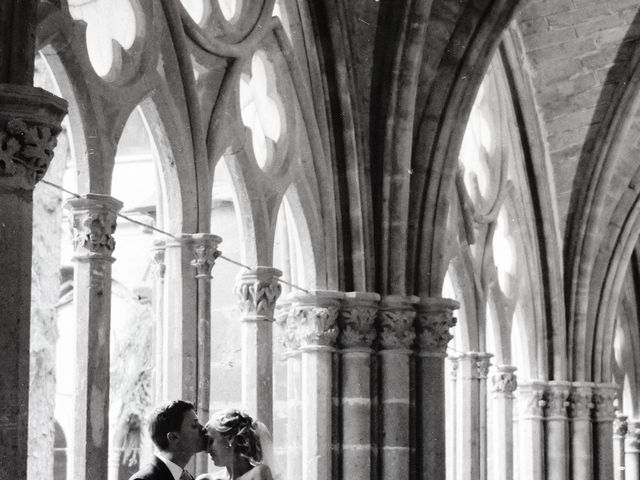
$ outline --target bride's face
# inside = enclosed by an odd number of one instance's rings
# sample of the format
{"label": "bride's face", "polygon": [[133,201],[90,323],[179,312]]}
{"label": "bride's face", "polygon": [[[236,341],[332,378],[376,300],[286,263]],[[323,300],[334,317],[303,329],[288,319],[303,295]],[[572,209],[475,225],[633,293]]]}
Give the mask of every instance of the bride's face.
{"label": "bride's face", "polygon": [[222,434],[215,430],[211,429],[208,432],[210,438],[209,442],[208,451],[211,458],[215,465],[220,466],[231,466],[233,463],[233,447],[229,444],[229,440],[225,438]]}

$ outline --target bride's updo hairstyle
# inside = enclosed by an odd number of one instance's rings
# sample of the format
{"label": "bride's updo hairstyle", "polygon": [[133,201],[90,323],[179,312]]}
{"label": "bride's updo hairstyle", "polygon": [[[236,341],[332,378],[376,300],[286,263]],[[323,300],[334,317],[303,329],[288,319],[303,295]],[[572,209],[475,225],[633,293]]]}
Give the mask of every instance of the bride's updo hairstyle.
{"label": "bride's updo hairstyle", "polygon": [[233,448],[235,453],[248,459],[251,464],[255,465],[261,463],[263,458],[262,449],[259,436],[256,430],[258,428],[257,424],[250,415],[240,410],[231,408],[219,411],[213,414],[210,419],[207,426],[217,431],[226,439]]}

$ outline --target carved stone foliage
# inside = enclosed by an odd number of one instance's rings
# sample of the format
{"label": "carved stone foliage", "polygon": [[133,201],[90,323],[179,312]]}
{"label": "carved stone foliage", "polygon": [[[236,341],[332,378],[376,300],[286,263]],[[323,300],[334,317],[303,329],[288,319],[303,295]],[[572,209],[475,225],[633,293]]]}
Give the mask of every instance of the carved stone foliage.
{"label": "carved stone foliage", "polygon": [[497,371],[492,374],[491,379],[491,388],[494,393],[497,393],[511,395],[516,390],[518,385],[517,381],[517,377],[515,373],[516,367],[510,366],[502,365],[497,367]]}
{"label": "carved stone foliage", "polygon": [[264,267],[258,267],[252,271],[243,274],[238,281],[235,288],[235,293],[238,298],[244,315],[250,315],[272,320],[274,316],[274,312],[277,300],[282,292],[282,287],[278,280],[282,273],[281,271],[274,268]]}
{"label": "carved stone foliage", "polygon": [[569,387],[562,385],[549,385],[547,392],[547,396],[546,413],[547,417],[558,418],[567,418],[567,409],[570,405],[569,398]]}
{"label": "carved stone foliage", "polygon": [[355,348],[359,347],[366,348],[371,348],[375,339],[377,334],[375,326],[377,311],[377,307],[372,305],[346,305],[340,312],[339,320],[340,332],[339,342],[341,347],[346,348]]}
{"label": "carved stone foliage", "polygon": [[614,401],[617,396],[618,387],[612,386],[603,386],[599,385],[594,388],[593,399],[593,403],[594,407],[593,411],[594,417],[597,421],[613,421],[615,418],[615,410]]}
{"label": "carved stone foliage", "polygon": [[334,347],[338,334],[337,319],[339,310],[338,306],[307,306],[293,305],[291,321],[295,322],[299,342],[302,347],[309,346],[325,346]]}
{"label": "carved stone foliage", "polygon": [[474,355],[474,366],[473,370],[474,378],[481,379],[486,379],[488,375],[489,370],[491,363],[491,354],[485,354],[479,353]]}
{"label": "carved stone foliage", "polygon": [[117,212],[122,208],[122,203],[106,195],[88,194],[84,197],[69,200],[66,206],[72,213],[71,219],[73,232],[73,244],[77,259],[84,256],[112,258],[112,254],[115,248],[115,240],[113,236],[116,226]]}
{"label": "carved stone foliage", "polygon": [[628,420],[627,422],[628,417],[627,415],[617,414],[614,420],[613,425],[613,432],[615,436],[623,437],[627,435],[629,429],[628,426]]}
{"label": "carved stone foliage", "polygon": [[165,242],[159,239],[154,241],[152,251],[152,264],[154,268],[154,273],[158,279],[163,279],[166,271],[165,258]]}
{"label": "carved stone foliage", "polygon": [[545,397],[544,386],[541,384],[524,384],[518,390],[518,401],[520,408],[520,414],[524,417],[542,417],[544,412],[544,408],[547,404]]}
{"label": "carved stone foliage", "polygon": [[634,452],[640,452],[640,425],[638,421],[629,421],[628,424],[628,428],[626,440],[626,450]]}
{"label": "carved stone foliage", "polygon": [[380,330],[379,341],[381,349],[411,349],[416,337],[413,324],[416,313],[412,310],[404,309],[398,310],[386,310],[379,313],[379,326]]}
{"label": "carved stone foliage", "polygon": [[216,260],[221,253],[217,248],[222,241],[220,237],[211,234],[199,233],[185,236],[185,239],[192,242],[193,246],[193,259],[190,264],[196,269],[196,278],[203,278],[207,279],[211,278],[211,271]]}
{"label": "carved stone foliage", "polygon": [[41,89],[16,85],[0,85],[0,186],[12,189],[32,190],[37,182],[43,178],[54,155],[54,149],[57,143],[57,136],[61,130],[61,122],[66,113],[67,102]]}
{"label": "carved stone foliage", "polygon": [[292,313],[291,305],[285,304],[287,305],[278,305],[275,311],[275,323],[281,330],[280,341],[286,351],[291,352],[297,350],[300,346],[299,338],[298,338],[296,325]]}
{"label": "carved stone foliage", "polygon": [[590,419],[591,416],[591,412],[595,405],[592,401],[593,397],[592,387],[577,387],[572,390],[570,397],[570,409],[572,418],[581,420]]}
{"label": "carved stone foliage", "polygon": [[459,308],[459,303],[453,300],[440,298],[426,298],[417,308],[416,322],[417,342],[417,346],[420,351],[444,355],[449,342],[453,337],[449,330],[456,325],[457,319],[452,315],[454,310]]}

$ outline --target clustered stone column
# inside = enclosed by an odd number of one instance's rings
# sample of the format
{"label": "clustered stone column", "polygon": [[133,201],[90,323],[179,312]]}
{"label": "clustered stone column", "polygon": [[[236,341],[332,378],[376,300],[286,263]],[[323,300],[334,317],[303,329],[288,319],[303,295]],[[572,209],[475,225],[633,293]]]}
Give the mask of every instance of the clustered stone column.
{"label": "clustered stone column", "polygon": [[302,480],[332,480],[332,471],[333,365],[333,358],[338,332],[337,321],[340,305],[344,296],[342,292],[324,291],[315,291],[308,294],[296,295],[292,300],[292,319],[295,323],[301,351],[302,409]]}
{"label": "clustered stone column", "polygon": [[153,340],[153,356],[154,360],[153,377],[153,394],[154,404],[161,404],[165,399],[163,397],[163,354],[164,330],[163,325],[164,311],[163,296],[164,286],[164,281],[166,269],[165,260],[165,240],[157,239],[153,242],[152,255],[153,275],[154,279],[153,294],[153,307],[154,317]]}
{"label": "clustered stone column", "polygon": [[635,419],[628,422],[628,430],[625,445],[625,480],[634,480],[640,478],[640,420]]}
{"label": "clustered stone column", "polygon": [[[27,478],[30,335],[31,262],[32,254],[33,189],[45,174],[52,159],[62,119],[66,113],[66,101],[31,85],[33,74],[33,23],[19,18],[13,21],[22,33],[5,31],[2,35],[15,37],[16,45],[5,45],[6,53],[19,46],[25,54],[20,56],[29,71],[18,72],[8,68],[11,58],[0,58],[5,73],[24,74],[25,85],[0,84],[0,246],[0,284],[2,288],[0,292],[0,370],[0,461],[3,474],[10,478]],[[31,7],[35,13],[35,1],[29,6],[24,2],[24,12]],[[13,81],[8,78],[0,78],[0,81]],[[22,35],[26,39],[18,40]]]}
{"label": "clustered stone column", "polygon": [[411,376],[410,359],[415,338],[414,323],[415,314],[414,305],[419,301],[418,297],[393,295],[383,298],[380,304],[379,317],[380,397],[380,428],[383,433],[381,440],[380,465],[379,478],[409,479],[410,459],[410,437],[409,428],[410,422]]}
{"label": "clustered stone column", "polygon": [[[192,247],[193,257],[191,264],[195,271],[195,278],[197,282],[197,329],[189,335],[193,340],[196,348],[195,359],[191,356],[191,361],[196,363],[196,368],[188,370],[195,373],[195,401],[199,419],[203,423],[207,422],[209,418],[210,392],[211,344],[211,272],[216,260],[220,253],[217,247],[222,241],[221,237],[207,233],[197,233],[183,236],[183,242]],[[195,456],[195,475],[208,472],[208,455],[202,451]]]}
{"label": "clustered stone column", "polygon": [[592,450],[593,446],[592,437],[591,412],[594,406],[592,402],[593,396],[593,388],[594,384],[589,382],[573,382],[571,386],[570,402],[571,420],[571,441],[572,463],[572,474],[574,478],[587,479],[591,479],[593,474],[592,455]]}
{"label": "clustered stone column", "polygon": [[567,480],[569,472],[569,464],[568,451],[566,446],[568,443],[568,414],[567,407],[569,406],[570,382],[562,381],[550,381],[547,385],[546,416],[547,429],[546,444],[546,460],[547,478],[550,480]]}
{"label": "clustered stone column", "polygon": [[447,345],[453,337],[449,331],[457,322],[452,313],[459,307],[459,303],[453,300],[440,298],[425,298],[418,304],[416,318],[417,346],[416,400],[418,423],[418,430],[422,434],[417,438],[418,448],[416,462],[419,477],[425,480],[435,478],[444,479],[446,475],[445,408],[445,390],[444,367]]}
{"label": "clustered stone column", "polygon": [[446,437],[446,480],[457,480],[456,465],[456,460],[458,457],[457,450],[456,423],[458,403],[457,394],[457,380],[458,360],[457,356],[449,356],[446,361],[448,377],[448,384],[446,390],[448,393],[448,398],[445,407]]}
{"label": "clustered stone column", "polygon": [[372,382],[371,362],[373,351],[373,343],[376,337],[376,318],[380,296],[374,293],[352,292],[346,294],[340,312],[339,321],[340,333],[339,340],[341,359],[341,374],[340,383],[342,415],[341,419],[342,423],[342,477],[354,480],[370,480],[375,456],[372,450],[372,438],[371,425],[373,420],[372,409],[372,400],[374,393]]}
{"label": "clustered stone column", "polygon": [[89,480],[105,478],[108,471],[110,364],[111,276],[111,265],[114,260],[112,256],[115,246],[113,235],[116,227],[116,215],[122,206],[121,202],[107,195],[88,194],[82,198],[70,199],[66,205],[72,215],[75,270],[74,285],[76,311],[76,367],[75,376],[76,386],[74,402],[75,412],[74,450],[73,454],[74,470],[73,478],[77,480]]}
{"label": "clustered stone column", "polygon": [[613,423],[615,419],[615,414],[614,401],[618,393],[619,387],[614,384],[596,384],[593,389],[593,427],[594,451],[597,452],[594,463],[595,477],[601,479],[610,478],[614,467],[613,432]]}
{"label": "clustered stone column", "polygon": [[614,480],[625,480],[625,438],[628,432],[627,415],[620,414],[618,413],[614,421],[613,428],[613,448],[614,456],[613,460],[614,464]]}
{"label": "clustered stone column", "polygon": [[270,267],[255,267],[249,271],[242,273],[237,282],[235,291],[239,301],[242,314],[241,322],[242,352],[242,404],[256,415],[271,431],[273,427],[273,385],[272,370],[273,362],[272,347],[274,312],[277,300],[281,294],[282,288],[278,280],[282,274],[280,270]]}
{"label": "clustered stone column", "polygon": [[497,480],[513,480],[513,407],[514,393],[518,385],[515,372],[517,367],[510,365],[497,365],[491,375],[490,380],[490,388],[492,400],[492,419],[489,437],[490,444],[489,449],[490,464],[491,470],[488,475],[489,478]]}
{"label": "clustered stone column", "polygon": [[457,385],[458,408],[460,420],[456,426],[457,452],[462,452],[468,460],[459,464],[458,479],[463,480],[486,480],[486,382],[492,354],[481,352],[469,352],[458,356]]}
{"label": "clustered stone column", "polygon": [[540,381],[529,381],[518,384],[518,431],[519,457],[514,459],[514,464],[519,467],[514,478],[523,477],[532,480],[544,480],[544,408],[546,404],[545,397],[545,383]]}

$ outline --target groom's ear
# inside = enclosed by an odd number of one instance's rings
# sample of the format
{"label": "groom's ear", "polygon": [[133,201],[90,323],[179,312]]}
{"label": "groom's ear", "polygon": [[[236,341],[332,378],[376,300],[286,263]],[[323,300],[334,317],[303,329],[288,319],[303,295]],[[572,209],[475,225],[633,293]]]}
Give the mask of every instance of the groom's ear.
{"label": "groom's ear", "polygon": [[179,435],[175,432],[168,432],[167,435],[167,439],[169,442],[170,443],[178,439],[179,439]]}

